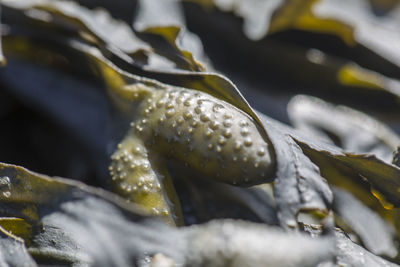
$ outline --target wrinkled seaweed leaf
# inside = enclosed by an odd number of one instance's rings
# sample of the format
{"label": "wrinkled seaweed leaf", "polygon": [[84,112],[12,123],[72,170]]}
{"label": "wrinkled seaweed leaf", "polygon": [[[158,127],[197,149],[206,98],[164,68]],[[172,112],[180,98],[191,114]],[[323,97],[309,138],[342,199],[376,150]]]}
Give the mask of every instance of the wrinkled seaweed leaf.
{"label": "wrinkled seaweed leaf", "polygon": [[[336,242],[336,265],[341,266],[383,266],[381,267],[393,266],[394,267],[398,265],[383,259],[366,250],[362,247],[353,242],[346,233],[339,229],[335,229],[334,233]],[[301,225],[303,231],[310,234],[312,236],[316,237],[321,235],[321,228],[317,226],[305,224]]]}
{"label": "wrinkled seaweed leaf", "polygon": [[206,222],[212,219],[219,218],[228,218],[243,219],[255,222],[262,222],[271,225],[278,225],[279,223],[276,213],[276,205],[273,197],[272,186],[268,184],[246,188],[218,183],[204,179],[197,179],[194,177],[190,179],[181,178],[178,174],[179,178],[174,180],[175,185],[181,201],[185,220],[185,224],[190,225],[196,223]]}
{"label": "wrinkled seaweed leaf", "polygon": [[364,246],[373,253],[379,255],[385,255],[394,258],[397,254],[396,246],[394,242],[395,233],[393,226],[389,225],[387,221],[385,221],[376,213],[364,205],[347,191],[337,188],[333,188],[334,197],[333,210],[337,214],[336,218],[344,222],[345,224],[343,228],[349,227],[351,230],[359,236]]}
{"label": "wrinkled seaweed leaf", "polygon": [[[329,182],[350,191],[367,205],[377,210],[387,218],[389,213],[394,213],[390,210],[394,206],[398,207],[398,187],[400,176],[399,169],[395,165],[388,164],[391,162],[392,152],[400,141],[399,136],[382,124],[364,114],[345,107],[334,107],[314,98],[306,98],[304,96],[294,99],[289,106],[289,112],[295,121],[295,125],[304,130],[311,128],[311,135],[316,130],[321,129],[333,136],[337,136],[347,153],[325,146],[313,147],[312,142],[307,141],[301,146],[314,162],[320,166],[322,172]],[[325,160],[335,159],[341,163],[331,162],[332,166],[328,167],[329,163],[325,162],[315,153],[311,152],[312,148],[321,151],[326,150],[327,155],[332,152],[331,157],[325,155]],[[332,126],[335,122],[330,125],[325,124],[324,118],[334,116],[339,119],[336,126]],[[388,211],[378,208],[370,196],[371,192]],[[355,155],[349,152],[372,153],[368,155]],[[390,215],[389,220],[397,221],[394,215]],[[375,157],[374,155],[384,158],[385,162]],[[342,171],[332,171],[333,167]],[[367,185],[364,180],[369,182],[372,188]]]}
{"label": "wrinkled seaweed leaf", "polygon": [[[333,151],[320,146],[313,146],[313,143],[303,143],[300,139],[297,143],[301,146],[303,150],[311,159],[315,160],[319,157],[323,158],[329,163],[329,161],[336,161],[341,163],[350,168],[367,180],[375,191],[376,196],[382,201],[383,205],[389,208],[400,206],[400,197],[399,193],[400,185],[400,168],[394,165],[388,164],[372,155],[364,154],[366,155],[360,155]],[[324,168],[320,165],[321,168]]]}
{"label": "wrinkled seaweed leaf", "polygon": [[[91,188],[81,183],[59,178],[52,178],[37,174],[20,167],[5,164],[1,164],[0,173],[3,180],[7,180],[7,185],[3,186],[1,198],[3,203],[8,203],[15,207],[1,210],[2,215],[24,217],[34,228],[34,236],[28,241],[32,244],[29,249],[30,253],[40,262],[54,263],[87,264],[103,266],[118,265],[127,265],[146,256],[146,253],[152,253],[163,252],[162,247],[168,248],[173,246],[161,246],[163,242],[154,236],[154,229],[166,227],[164,225],[145,218],[145,213],[138,208],[131,205],[127,206],[123,200],[102,190]],[[29,217],[23,215],[27,207],[30,207]],[[124,248],[127,238],[132,245]],[[149,235],[153,235],[153,239],[148,239]],[[115,238],[117,231],[120,238]],[[134,251],[135,255],[129,255]]]}
{"label": "wrinkled seaweed leaf", "polygon": [[[171,228],[155,219],[148,218],[136,207],[126,205],[121,199],[102,190],[91,188],[81,183],[59,178],[52,178],[30,172],[25,169],[13,165],[1,164],[0,175],[9,182],[2,190],[2,200],[17,205],[30,204],[34,206],[38,224],[32,224],[35,228],[29,251],[38,262],[49,264],[88,264],[96,266],[117,266],[138,265],[157,260],[159,256],[151,258],[160,253],[177,263],[186,266],[203,266],[207,264],[224,267],[227,262],[232,262],[232,256],[235,255],[233,263],[238,266],[271,265],[291,266],[295,263],[311,266],[323,261],[331,261],[333,256],[333,243],[331,238],[314,239],[298,234],[286,234],[280,230],[244,222],[222,221],[179,230]],[[282,261],[283,252],[280,247],[288,247],[291,243],[291,253]],[[7,215],[20,215],[20,209],[7,209]],[[263,248],[270,247],[266,255]],[[276,242],[282,242],[277,247]],[[261,248],[264,253],[258,253]],[[252,248],[247,247],[252,243]]]}
{"label": "wrinkled seaweed leaf", "polygon": [[37,266],[35,262],[29,254],[26,248],[23,240],[13,235],[9,232],[4,229],[0,225],[0,266]]}
{"label": "wrinkled seaweed leaf", "polygon": [[362,155],[347,153],[342,151],[338,148],[322,142],[311,141],[309,138],[295,132],[291,129],[275,121],[270,120],[266,117],[262,117],[263,122],[271,124],[280,129],[285,135],[289,135],[299,146],[305,155],[311,159],[319,168],[323,177],[327,179],[329,183],[345,189],[352,193],[368,206],[376,210],[385,218],[390,221],[398,228],[395,214],[397,209],[392,209],[398,206],[398,186],[400,175],[399,168],[395,166],[378,159],[373,155]]}
{"label": "wrinkled seaweed leaf", "polygon": [[[335,106],[317,98],[301,95],[293,98],[288,105],[288,114],[292,125],[304,133],[320,136],[327,142],[333,143],[342,148],[347,152],[360,153],[369,153],[373,154],[387,162],[391,162],[393,152],[400,142],[400,136],[384,124],[369,116],[353,109],[343,106]],[[328,120],[334,116],[335,120]]]}
{"label": "wrinkled seaweed leaf", "polygon": [[337,258],[337,264],[340,266],[386,266],[392,266],[394,267],[398,265],[385,260],[377,256],[354,243],[342,232],[336,232],[336,239],[337,245],[336,243],[338,253]]}
{"label": "wrinkled seaweed leaf", "polygon": [[296,216],[301,211],[314,210],[318,210],[326,213],[332,201],[332,194],[325,180],[321,177],[318,167],[311,162],[302,152],[300,148],[290,136],[285,131],[285,129],[276,124],[266,116],[261,116],[264,128],[268,129],[271,141],[274,145],[276,153],[278,166],[277,179],[274,184],[274,195],[276,199],[278,212],[278,217],[283,224],[293,227],[296,225]]}
{"label": "wrinkled seaweed leaf", "polygon": [[[139,1],[138,15],[135,19],[134,24],[136,31],[141,32],[144,39],[152,44],[155,48],[157,52],[168,58],[172,57],[171,60],[176,63],[178,68],[191,71],[204,71],[205,69],[202,64],[196,61],[190,51],[198,51],[202,49],[199,40],[194,40],[194,37],[190,33],[184,32],[184,24],[182,14],[178,2],[169,0],[167,1],[152,0],[148,1]],[[192,50],[182,50],[179,42],[187,44],[189,43],[194,44],[188,49]],[[198,49],[190,49],[194,47]]]}

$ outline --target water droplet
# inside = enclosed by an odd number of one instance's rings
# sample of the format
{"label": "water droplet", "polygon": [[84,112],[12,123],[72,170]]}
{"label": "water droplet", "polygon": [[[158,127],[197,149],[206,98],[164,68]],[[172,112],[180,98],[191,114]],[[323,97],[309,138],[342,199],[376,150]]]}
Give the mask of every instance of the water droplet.
{"label": "water droplet", "polygon": [[265,150],[262,148],[258,150],[257,154],[260,156],[266,155],[265,154]]}
{"label": "water droplet", "polygon": [[164,104],[165,103],[164,100],[159,100],[158,102],[157,100],[156,106],[159,108],[161,108]]}
{"label": "water droplet", "polygon": [[139,132],[139,133],[143,131],[143,129],[140,125],[136,125],[136,127],[135,127],[137,132]]}
{"label": "water droplet", "polygon": [[141,177],[137,183],[138,188],[139,187],[142,187],[144,184],[144,179]]}
{"label": "water droplet", "polygon": [[210,120],[210,114],[206,113],[205,114],[201,114],[200,119],[202,120],[200,121],[206,122]]}
{"label": "water droplet", "polygon": [[218,144],[222,146],[226,144],[226,139],[222,137],[220,137],[218,141]]}
{"label": "water droplet", "polygon": [[163,209],[165,210],[162,210],[161,214],[162,212],[162,215],[166,216],[169,215],[169,211],[167,209]]}
{"label": "water droplet", "polygon": [[234,148],[236,152],[237,151],[240,151],[242,147],[241,143],[237,141],[236,140]]}
{"label": "water droplet", "polygon": [[210,128],[214,130],[217,130],[219,127],[219,123],[216,121],[212,121],[210,124]]}
{"label": "water droplet", "polygon": [[231,130],[227,129],[225,129],[223,133],[223,136],[227,138],[230,138],[232,135]]}
{"label": "water droplet", "polygon": [[249,129],[247,128],[243,128],[243,130],[242,128],[240,132],[242,136],[247,136],[249,133]]}
{"label": "water droplet", "polygon": [[146,163],[145,162],[142,166],[142,168],[145,172],[146,171],[150,170],[150,164]]}
{"label": "water droplet", "polygon": [[176,98],[176,103],[180,104],[183,100],[183,97],[180,96]]}
{"label": "water droplet", "polygon": [[244,142],[245,146],[251,146],[252,144],[252,140],[250,138],[246,138]]}
{"label": "water droplet", "polygon": [[200,114],[204,113],[204,108],[200,106],[198,106],[194,109],[195,113]]}
{"label": "water droplet", "polygon": [[207,129],[205,135],[207,139],[211,138],[213,133],[210,129]]}
{"label": "water droplet", "polygon": [[240,126],[244,127],[249,125],[247,121],[243,120],[240,121]]}
{"label": "water droplet", "polygon": [[167,117],[172,117],[175,113],[174,109],[171,109],[167,111],[166,114]]}
{"label": "water droplet", "polygon": [[193,116],[194,115],[190,112],[188,111],[184,114],[184,118],[187,120],[191,119]]}
{"label": "water droplet", "polygon": [[232,126],[232,120],[228,119],[224,121],[223,124],[225,127],[228,127]]}

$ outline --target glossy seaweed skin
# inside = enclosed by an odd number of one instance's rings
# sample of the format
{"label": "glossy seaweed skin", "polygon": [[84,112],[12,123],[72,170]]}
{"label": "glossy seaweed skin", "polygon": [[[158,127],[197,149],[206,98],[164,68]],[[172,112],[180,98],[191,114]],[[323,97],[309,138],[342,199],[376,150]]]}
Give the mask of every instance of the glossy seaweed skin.
{"label": "glossy seaweed skin", "polygon": [[251,117],[230,104],[205,93],[189,89],[172,87],[162,90],[154,90],[142,84],[136,84],[131,87],[136,99],[140,100],[135,118],[131,124],[132,127],[113,155],[110,169],[112,178],[117,191],[148,208],[152,213],[169,217],[172,221],[177,219],[170,213],[177,213],[178,207],[170,205],[176,198],[170,187],[168,176],[165,166],[165,161],[169,159],[180,161],[197,173],[207,178],[226,183],[237,185],[251,185],[265,182],[273,176],[275,165],[272,149],[270,144],[264,140],[257,126]]}

